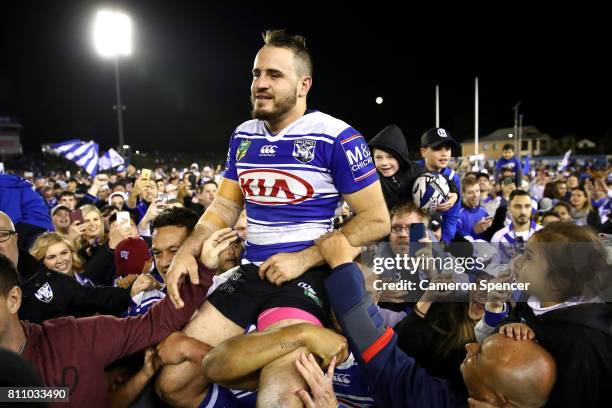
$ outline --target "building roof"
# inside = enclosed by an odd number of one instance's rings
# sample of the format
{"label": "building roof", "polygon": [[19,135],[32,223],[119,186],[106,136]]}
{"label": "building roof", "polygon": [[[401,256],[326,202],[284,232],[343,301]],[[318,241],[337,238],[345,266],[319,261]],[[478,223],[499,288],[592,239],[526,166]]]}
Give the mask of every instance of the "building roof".
{"label": "building roof", "polygon": [[[486,136],[479,138],[479,142],[486,142],[499,141],[506,142],[510,143],[516,140],[517,135],[514,135],[514,128],[502,128],[496,130],[490,134]],[[547,136],[534,126],[523,126],[522,131],[522,140],[530,139],[534,139],[540,137]],[[507,135],[513,134],[512,139]]]}
{"label": "building roof", "polygon": [[21,129],[22,125],[18,123],[17,122],[16,120],[8,116],[4,116],[0,115],[0,128],[7,129]]}

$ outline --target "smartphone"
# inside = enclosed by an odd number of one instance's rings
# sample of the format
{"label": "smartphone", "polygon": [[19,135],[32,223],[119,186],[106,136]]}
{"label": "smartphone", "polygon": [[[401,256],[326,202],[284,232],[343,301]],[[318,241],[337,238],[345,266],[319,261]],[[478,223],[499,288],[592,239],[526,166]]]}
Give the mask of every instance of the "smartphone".
{"label": "smartphone", "polygon": [[141,178],[145,180],[149,180],[151,177],[151,170],[149,169],[142,169],[141,174]]}
{"label": "smartphone", "polygon": [[411,223],[409,231],[409,239],[410,243],[409,250],[409,255],[414,256],[417,251],[423,248],[423,243],[418,242],[425,237],[425,227],[424,223]]}
{"label": "smartphone", "polygon": [[81,209],[74,209],[69,215],[70,222],[71,224],[75,222],[76,221],[80,223],[84,223],[84,218]]}
{"label": "smartphone", "polygon": [[191,190],[195,190],[197,186],[196,185],[196,177],[194,174],[190,174],[188,178],[190,184],[190,188]]}
{"label": "smartphone", "polygon": [[168,199],[168,195],[165,193],[158,193],[157,201],[162,203],[165,204],[167,203]]}
{"label": "smartphone", "polygon": [[121,212],[117,212],[117,223],[118,227],[129,226],[130,222],[130,216],[129,212],[125,211],[119,211]]}

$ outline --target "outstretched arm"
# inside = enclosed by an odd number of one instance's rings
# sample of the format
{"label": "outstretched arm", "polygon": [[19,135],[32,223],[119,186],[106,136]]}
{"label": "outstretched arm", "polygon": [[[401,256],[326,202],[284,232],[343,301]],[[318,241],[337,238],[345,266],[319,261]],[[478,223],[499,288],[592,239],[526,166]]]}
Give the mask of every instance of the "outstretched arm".
{"label": "outstretched arm", "polygon": [[419,367],[415,360],[403,352],[397,345],[397,336],[392,329],[384,326],[382,316],[365,291],[362,274],[357,265],[351,262],[349,243],[343,235],[337,232],[328,234],[316,242],[333,271],[325,283],[329,299],[337,319],[348,339],[350,347],[369,382],[376,404],[387,407],[422,406],[451,407],[457,404],[454,394],[446,381],[431,377],[424,369]]}
{"label": "outstretched arm", "polygon": [[220,344],[205,356],[203,362],[204,375],[209,381],[223,384],[244,377],[257,371],[281,357],[300,347],[305,346],[322,360],[323,366],[328,366],[334,356],[339,362],[345,360],[348,356],[346,339],[331,330],[304,323],[264,332],[237,336],[227,340]]}
{"label": "outstretched arm", "polygon": [[214,201],[206,210],[200,219],[195,229],[176,254],[166,275],[166,279],[169,297],[176,307],[182,308],[184,304],[179,294],[178,285],[185,275],[189,275],[193,283],[198,284],[197,264],[196,259],[200,257],[204,241],[215,231],[229,227],[233,227],[239,216],[243,206],[243,199],[242,192],[237,182],[229,179],[223,179]]}

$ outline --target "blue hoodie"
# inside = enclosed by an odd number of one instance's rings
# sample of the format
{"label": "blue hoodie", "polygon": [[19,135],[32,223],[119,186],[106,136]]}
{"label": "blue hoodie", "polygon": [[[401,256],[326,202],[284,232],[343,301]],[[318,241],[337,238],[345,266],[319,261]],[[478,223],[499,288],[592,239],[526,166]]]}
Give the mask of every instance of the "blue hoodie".
{"label": "blue hoodie", "polygon": [[518,188],[521,186],[523,175],[522,165],[519,159],[515,155],[510,159],[506,159],[502,157],[498,159],[496,163],[495,176],[495,181],[499,183],[501,181],[501,177],[502,169],[507,168],[511,169],[514,173],[516,187]]}
{"label": "blue hoodie", "polygon": [[488,217],[489,215],[486,209],[481,206],[479,206],[475,208],[465,207],[461,208],[459,215],[457,226],[457,231],[463,236],[469,236],[475,239],[484,239],[484,234],[477,234],[474,230],[475,224],[482,219]]}
{"label": "blue hoodie", "polygon": [[21,223],[28,224],[48,230],[54,230],[49,211],[42,197],[34,191],[31,183],[23,178],[14,175],[0,174],[0,210],[6,213],[11,219],[15,225]]}

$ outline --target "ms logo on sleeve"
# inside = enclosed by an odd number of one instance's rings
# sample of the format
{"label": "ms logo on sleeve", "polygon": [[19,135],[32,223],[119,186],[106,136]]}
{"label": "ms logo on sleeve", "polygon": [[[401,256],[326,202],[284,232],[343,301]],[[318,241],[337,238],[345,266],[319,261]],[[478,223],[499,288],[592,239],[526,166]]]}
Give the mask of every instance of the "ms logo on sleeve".
{"label": "ms logo on sleeve", "polygon": [[371,166],[373,162],[370,151],[365,141],[361,135],[356,134],[345,139],[340,142],[350,167],[353,178],[356,182],[365,179],[377,170]]}

